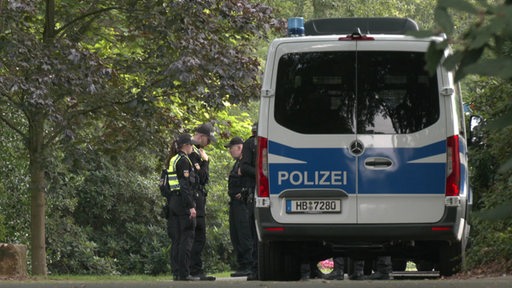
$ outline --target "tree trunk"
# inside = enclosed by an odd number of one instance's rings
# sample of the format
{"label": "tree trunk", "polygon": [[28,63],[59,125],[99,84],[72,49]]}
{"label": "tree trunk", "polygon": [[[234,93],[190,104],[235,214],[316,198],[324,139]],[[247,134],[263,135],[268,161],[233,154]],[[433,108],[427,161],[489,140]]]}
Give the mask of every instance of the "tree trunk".
{"label": "tree trunk", "polygon": [[[44,146],[44,123],[46,116],[36,108],[32,112],[28,114],[29,122],[29,142],[28,146],[30,162],[29,167],[31,180],[29,189],[31,194],[31,245],[32,275],[47,275],[46,251],[45,214],[46,205],[45,198],[45,152],[47,152]],[[45,0],[45,19],[43,35],[43,42],[47,43],[53,40],[55,36],[55,0]]]}
{"label": "tree trunk", "polygon": [[31,249],[32,271],[32,275],[47,275],[46,257],[45,228],[45,184],[44,161],[45,157],[44,144],[44,116],[36,114],[29,118],[29,154],[30,159],[29,168],[31,181],[29,187],[31,195]]}

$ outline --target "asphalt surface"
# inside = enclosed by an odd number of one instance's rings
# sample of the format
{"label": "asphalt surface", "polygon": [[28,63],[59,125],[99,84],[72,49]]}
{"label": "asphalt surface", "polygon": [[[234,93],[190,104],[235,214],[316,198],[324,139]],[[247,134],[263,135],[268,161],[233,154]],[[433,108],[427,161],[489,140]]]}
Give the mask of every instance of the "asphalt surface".
{"label": "asphalt surface", "polygon": [[245,278],[221,278],[214,281],[181,282],[173,281],[104,281],[100,282],[84,281],[54,281],[50,280],[28,281],[24,281],[4,280],[0,281],[0,287],[29,288],[97,288],[101,287],[112,288],[133,288],[137,287],[148,288],[168,288],[191,287],[226,288],[236,287],[259,288],[327,288],[336,287],[373,288],[378,287],[386,288],[390,287],[397,288],[489,288],[505,288],[512,287],[512,276],[504,276],[500,277],[473,278],[467,279],[412,279],[373,281],[366,280],[362,281],[353,281],[347,280],[339,281],[317,280],[286,282],[278,282],[246,281]]}

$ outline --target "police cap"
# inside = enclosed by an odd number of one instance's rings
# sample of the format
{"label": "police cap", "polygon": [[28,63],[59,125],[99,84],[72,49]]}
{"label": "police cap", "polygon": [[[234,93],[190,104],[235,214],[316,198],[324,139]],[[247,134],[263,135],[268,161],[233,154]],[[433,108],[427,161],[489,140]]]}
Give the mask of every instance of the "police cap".
{"label": "police cap", "polygon": [[214,135],[214,132],[213,127],[210,123],[206,123],[199,126],[195,129],[195,132],[198,133],[205,135],[213,142],[217,142],[217,140]]}
{"label": "police cap", "polygon": [[238,137],[233,137],[228,144],[225,144],[224,147],[229,148],[233,146],[238,144],[242,144],[244,143],[242,138],[241,138],[237,136]]}
{"label": "police cap", "polygon": [[184,145],[187,144],[195,145],[198,144],[195,140],[193,140],[190,134],[185,133],[180,135],[179,135],[176,141],[176,142],[179,148],[180,147]]}

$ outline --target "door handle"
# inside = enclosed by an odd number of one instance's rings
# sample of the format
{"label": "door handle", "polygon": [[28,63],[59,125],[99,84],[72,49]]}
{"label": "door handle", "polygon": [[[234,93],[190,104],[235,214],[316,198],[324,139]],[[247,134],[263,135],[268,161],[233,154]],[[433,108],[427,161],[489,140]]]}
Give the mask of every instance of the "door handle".
{"label": "door handle", "polygon": [[366,168],[371,169],[385,169],[390,168],[393,164],[393,163],[389,158],[381,157],[370,157],[366,159],[365,160],[364,164]]}

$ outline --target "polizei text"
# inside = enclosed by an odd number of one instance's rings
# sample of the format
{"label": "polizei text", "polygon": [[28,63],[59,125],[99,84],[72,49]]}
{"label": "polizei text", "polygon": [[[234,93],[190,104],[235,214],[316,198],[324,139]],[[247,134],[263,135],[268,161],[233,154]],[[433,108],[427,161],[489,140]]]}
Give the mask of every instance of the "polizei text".
{"label": "polizei text", "polygon": [[347,185],[347,172],[345,171],[283,171],[278,171],[278,185],[283,185],[289,183],[292,185],[301,186],[308,186],[312,185],[319,186],[342,185]]}

